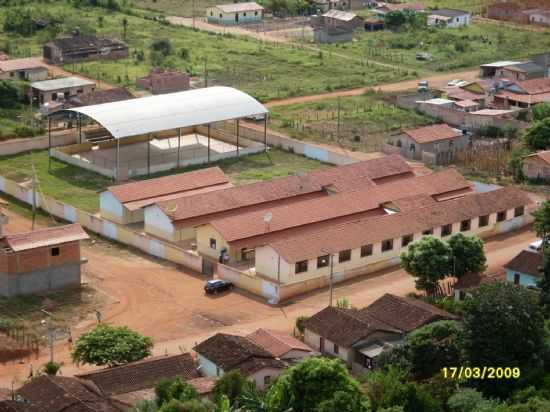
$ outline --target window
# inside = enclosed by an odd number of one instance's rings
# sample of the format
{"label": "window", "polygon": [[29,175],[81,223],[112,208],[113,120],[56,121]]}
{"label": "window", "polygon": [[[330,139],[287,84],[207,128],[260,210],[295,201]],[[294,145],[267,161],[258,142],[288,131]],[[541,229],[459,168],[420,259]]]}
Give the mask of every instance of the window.
{"label": "window", "polygon": [[441,235],[442,237],[449,236],[452,232],[452,224],[448,224],[441,227]]}
{"label": "window", "polygon": [[348,250],[344,250],[339,252],[339,263],[344,262],[351,260],[351,251],[349,248]]}
{"label": "window", "polygon": [[433,228],[429,228],[431,229],[424,230],[422,233],[423,236],[433,235]]}
{"label": "window", "polygon": [[415,152],[415,146],[414,144],[410,144],[410,150],[411,152]]}
{"label": "window", "polygon": [[83,89],[77,89],[77,94],[82,94],[84,92]]}
{"label": "window", "polygon": [[506,211],[500,211],[502,212],[498,212],[497,217],[497,222],[501,222],[505,220],[506,220]]}
{"label": "window", "polygon": [[360,254],[361,257],[371,256],[373,253],[373,248],[372,244],[368,244],[370,245],[365,245],[361,247]]}
{"label": "window", "polygon": [[461,222],[460,230],[464,232],[465,231],[469,231],[471,227],[471,220],[465,220]]}
{"label": "window", "polygon": [[265,377],[264,375],[263,383],[264,381],[264,385],[268,385],[269,384],[271,380],[271,376],[267,375]]}
{"label": "window", "polygon": [[222,14],[219,14],[219,18],[222,19],[223,15],[222,17]]}
{"label": "window", "polygon": [[60,254],[60,248],[58,247],[53,247],[51,250],[51,256],[59,256]]}
{"label": "window", "polygon": [[524,206],[521,206],[514,209],[514,217],[518,217],[524,215]]}
{"label": "window", "polygon": [[398,140],[396,144],[397,147],[402,147],[402,143],[401,140]]}
{"label": "window", "polygon": [[216,239],[212,238],[210,238],[210,248],[215,250],[217,247],[217,243]]}
{"label": "window", "polygon": [[243,15],[243,17],[246,17],[246,12],[244,12]]}
{"label": "window", "polygon": [[321,268],[326,267],[329,265],[330,259],[329,255],[325,255],[317,258],[317,268]]}
{"label": "window", "polygon": [[520,283],[520,274],[516,273],[514,275],[514,283],[515,285],[519,285]]}
{"label": "window", "polygon": [[213,11],[211,11],[210,14],[210,16],[213,16]]}
{"label": "window", "polygon": [[337,354],[339,353],[339,346],[336,344],[334,344],[334,353]]}
{"label": "window", "polygon": [[382,252],[384,252],[389,251],[393,249],[393,239],[387,239],[389,240],[385,240],[382,242],[382,246],[381,248]]}
{"label": "window", "polygon": [[307,260],[303,260],[305,261],[296,262],[295,267],[295,272],[296,274],[300,273],[307,272],[308,268],[308,262]]}
{"label": "window", "polygon": [[488,226],[489,222],[489,215],[479,216],[479,227],[483,227]]}
{"label": "window", "polygon": [[258,15],[258,11],[255,11],[254,15],[257,16]]}
{"label": "window", "polygon": [[218,376],[220,376],[220,371],[219,367],[216,367],[216,376],[220,377]]}
{"label": "window", "polygon": [[401,243],[402,247],[406,247],[407,245],[413,241],[413,236],[414,235],[410,234],[402,237],[402,241]]}

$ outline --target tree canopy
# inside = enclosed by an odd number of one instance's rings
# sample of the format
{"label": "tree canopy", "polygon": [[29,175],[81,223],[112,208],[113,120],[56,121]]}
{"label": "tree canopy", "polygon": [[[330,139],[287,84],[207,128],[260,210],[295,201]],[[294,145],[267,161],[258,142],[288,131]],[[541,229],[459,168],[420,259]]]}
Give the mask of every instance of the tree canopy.
{"label": "tree canopy", "polygon": [[533,151],[545,150],[550,147],[550,118],[546,118],[536,123],[531,127],[529,128],[525,136],[525,142],[528,147]]}
{"label": "tree canopy", "polygon": [[136,332],[126,327],[118,327],[105,324],[100,324],[94,329],[82,335],[77,341],[74,349],[72,353],[72,359],[77,364],[88,364],[114,366],[136,361],[144,358],[150,355],[153,346],[153,342],[151,338],[143,336]]}
{"label": "tree canopy", "polygon": [[544,102],[533,106],[532,109],[533,121],[536,122],[541,121],[545,119],[550,117],[550,103]]}
{"label": "tree canopy", "polygon": [[453,260],[453,275],[459,278],[468,273],[482,273],[486,268],[486,257],[484,251],[484,246],[483,242],[479,237],[473,236],[466,236],[461,233],[457,233],[450,238],[448,243],[451,249]]}

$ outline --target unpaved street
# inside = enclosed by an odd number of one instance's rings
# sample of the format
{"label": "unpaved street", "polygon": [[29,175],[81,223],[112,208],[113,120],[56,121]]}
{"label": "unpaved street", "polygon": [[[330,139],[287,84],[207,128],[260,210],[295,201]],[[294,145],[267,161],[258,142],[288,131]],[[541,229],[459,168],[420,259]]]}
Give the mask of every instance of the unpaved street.
{"label": "unpaved street", "polygon": [[[280,307],[272,307],[260,299],[237,291],[217,297],[206,297],[203,292],[204,278],[187,270],[126,249],[105,241],[99,241],[94,244],[87,241],[83,248],[83,255],[88,258],[85,281],[109,297],[107,306],[102,309],[104,322],[126,326],[154,338],[156,354],[177,353],[181,350],[188,350],[197,342],[218,331],[241,333],[249,332],[259,327],[264,327],[290,331],[297,316],[311,315],[328,304],[328,290],[321,290],[295,299]],[[335,286],[335,298],[347,297],[354,306],[363,307],[387,292],[404,295],[414,289],[413,279],[401,269],[392,269]],[[498,268],[531,242],[535,237],[532,232],[526,230],[496,238],[487,243],[487,252],[491,270]],[[28,363],[4,365],[0,367],[0,387],[10,387],[13,377],[18,385],[30,370]],[[55,347],[55,359],[64,363],[62,374],[69,375],[84,371],[87,367],[76,368],[70,361],[69,349],[65,341]],[[7,226],[7,232],[17,232],[31,229],[29,220],[9,211],[10,222]],[[91,312],[85,321],[71,329],[75,337],[95,326],[95,316]],[[47,350],[43,350],[40,359],[32,359],[33,368],[37,368],[48,360]]]}

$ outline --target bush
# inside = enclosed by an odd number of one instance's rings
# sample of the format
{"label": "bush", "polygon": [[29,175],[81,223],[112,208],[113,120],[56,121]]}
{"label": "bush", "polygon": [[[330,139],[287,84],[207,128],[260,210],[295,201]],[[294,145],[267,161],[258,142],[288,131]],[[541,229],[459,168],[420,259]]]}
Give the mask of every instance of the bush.
{"label": "bush", "polygon": [[295,326],[302,335],[305,331],[305,322],[310,318],[307,316],[299,316],[296,320]]}
{"label": "bush", "polygon": [[51,376],[55,376],[59,370],[61,366],[59,363],[53,362],[50,361],[43,365],[43,370],[46,374]]}

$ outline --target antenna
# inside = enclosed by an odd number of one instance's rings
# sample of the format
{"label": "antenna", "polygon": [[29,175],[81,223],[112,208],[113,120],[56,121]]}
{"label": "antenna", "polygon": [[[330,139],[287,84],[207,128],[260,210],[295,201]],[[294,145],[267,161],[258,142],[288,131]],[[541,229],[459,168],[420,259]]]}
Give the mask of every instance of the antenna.
{"label": "antenna", "polygon": [[273,216],[272,212],[268,212],[264,215],[263,220],[266,225],[266,232],[269,232],[270,228],[270,224],[273,218]]}

